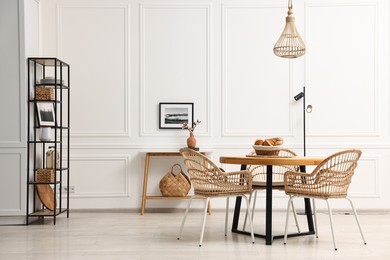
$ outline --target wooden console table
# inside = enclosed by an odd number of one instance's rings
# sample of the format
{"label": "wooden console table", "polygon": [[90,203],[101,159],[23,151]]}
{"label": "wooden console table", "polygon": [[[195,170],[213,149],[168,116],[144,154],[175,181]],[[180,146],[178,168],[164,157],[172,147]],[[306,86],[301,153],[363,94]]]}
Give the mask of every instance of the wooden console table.
{"label": "wooden console table", "polygon": [[[149,166],[151,158],[152,157],[170,157],[168,156],[177,157],[181,157],[181,154],[178,152],[146,152],[145,163],[144,174],[143,189],[142,198],[141,211],[141,215],[143,215],[145,211],[146,201],[146,200],[151,199],[159,200],[157,199],[163,200],[170,199],[168,200],[181,199],[188,199],[192,196],[178,197],[154,196],[148,196],[147,193],[148,178],[149,172]],[[210,215],[211,209],[210,203],[209,202],[208,207],[208,212]]]}

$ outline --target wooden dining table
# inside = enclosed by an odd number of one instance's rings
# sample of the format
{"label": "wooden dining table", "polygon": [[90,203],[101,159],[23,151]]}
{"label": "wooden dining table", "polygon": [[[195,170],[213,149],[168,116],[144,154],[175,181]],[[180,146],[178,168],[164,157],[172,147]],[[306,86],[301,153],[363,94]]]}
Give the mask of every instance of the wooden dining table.
{"label": "wooden dining table", "polygon": [[[255,233],[255,236],[265,238],[265,245],[272,245],[272,239],[283,238],[285,234],[273,236],[272,231],[272,179],[273,166],[282,165],[294,165],[299,166],[301,172],[306,172],[306,166],[313,166],[317,165],[324,160],[324,158],[312,157],[302,157],[296,156],[292,157],[264,156],[256,156],[250,155],[246,156],[220,156],[220,163],[227,164],[234,164],[241,165],[241,170],[245,170],[248,165],[266,165],[266,201],[265,234],[261,234]],[[315,234],[310,199],[304,197],[305,207],[305,211],[308,227],[308,231],[305,232],[293,233],[288,234],[288,237],[297,236],[310,235]],[[233,233],[250,234],[249,232],[238,229],[238,225],[241,206],[241,201],[242,197],[238,196],[236,200],[232,228]]]}

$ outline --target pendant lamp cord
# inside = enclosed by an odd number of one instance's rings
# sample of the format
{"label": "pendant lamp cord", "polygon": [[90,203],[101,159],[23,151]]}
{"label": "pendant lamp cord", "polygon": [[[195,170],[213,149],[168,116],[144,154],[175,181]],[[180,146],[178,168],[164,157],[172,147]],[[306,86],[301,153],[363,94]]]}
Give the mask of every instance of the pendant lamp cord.
{"label": "pendant lamp cord", "polygon": [[289,0],[288,3],[288,9],[292,9],[292,0]]}

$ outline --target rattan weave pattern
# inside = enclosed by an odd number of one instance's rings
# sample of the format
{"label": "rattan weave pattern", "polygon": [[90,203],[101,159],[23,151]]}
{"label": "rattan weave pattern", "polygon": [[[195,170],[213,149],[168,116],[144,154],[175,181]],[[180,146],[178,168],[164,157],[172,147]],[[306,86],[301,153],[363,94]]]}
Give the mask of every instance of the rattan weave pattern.
{"label": "rattan weave pattern", "polygon": [[209,196],[234,195],[237,194],[250,194],[252,187],[252,174],[248,171],[225,172],[208,158],[200,153],[188,148],[181,148],[180,152],[188,169],[188,173],[190,178],[196,195]]}
{"label": "rattan weave pattern", "polygon": [[357,167],[357,162],[361,155],[361,151],[356,149],[352,149],[339,152],[332,155],[323,160],[310,174],[291,171],[287,171],[284,178],[286,194],[293,195],[306,196],[320,198],[343,198],[347,196],[348,189],[356,167]]}
{"label": "rattan weave pattern", "polygon": [[[252,173],[252,181],[258,183],[262,183],[264,187],[265,188],[267,173],[266,169],[266,165],[248,165],[246,169]],[[287,166],[281,165],[274,165],[272,171],[273,169],[273,173],[272,178],[274,183],[280,183],[284,182],[284,175],[286,171],[299,171],[299,166],[293,165],[285,165]],[[295,152],[291,150],[286,148],[281,148],[278,156],[283,157],[289,157],[298,156]],[[251,151],[249,155],[256,155],[255,151]],[[282,189],[284,185],[280,186]]]}
{"label": "rattan weave pattern", "polygon": [[[172,197],[182,197],[187,196],[187,195],[191,188],[191,183],[189,177],[184,174],[180,165],[181,164],[174,164],[170,169],[166,175],[160,180],[159,187],[161,192],[163,196]],[[179,170],[175,175],[174,170],[175,167]]]}

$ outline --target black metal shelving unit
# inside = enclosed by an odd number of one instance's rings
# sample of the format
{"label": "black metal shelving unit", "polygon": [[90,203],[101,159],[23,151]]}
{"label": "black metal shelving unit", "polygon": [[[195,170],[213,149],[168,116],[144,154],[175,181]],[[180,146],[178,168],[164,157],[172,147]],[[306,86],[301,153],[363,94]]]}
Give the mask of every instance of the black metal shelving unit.
{"label": "black metal shelving unit", "polygon": [[[69,200],[70,154],[70,65],[56,58],[50,57],[39,57],[37,58],[28,58],[28,90],[27,94],[28,98],[27,141],[27,195],[26,224],[47,217],[53,217],[53,224],[55,225],[57,216],[65,212],[69,218]],[[42,103],[53,104],[54,114],[54,124],[49,126],[54,134],[53,140],[45,141],[41,141],[38,137],[38,133],[41,126],[39,125],[37,103]],[[54,159],[52,168],[54,172],[54,181],[44,182],[37,180],[37,176],[38,168],[46,168],[47,164],[46,153],[49,147],[54,147]],[[54,209],[50,210],[43,205],[37,196],[37,185],[49,185],[54,195]],[[37,98],[37,87],[45,87],[51,89],[54,93],[54,99],[43,100]],[[54,77],[53,83],[40,83],[40,79],[44,79],[48,76]],[[64,194],[63,190],[64,186],[69,187]],[[60,157],[57,163],[57,153]]]}

